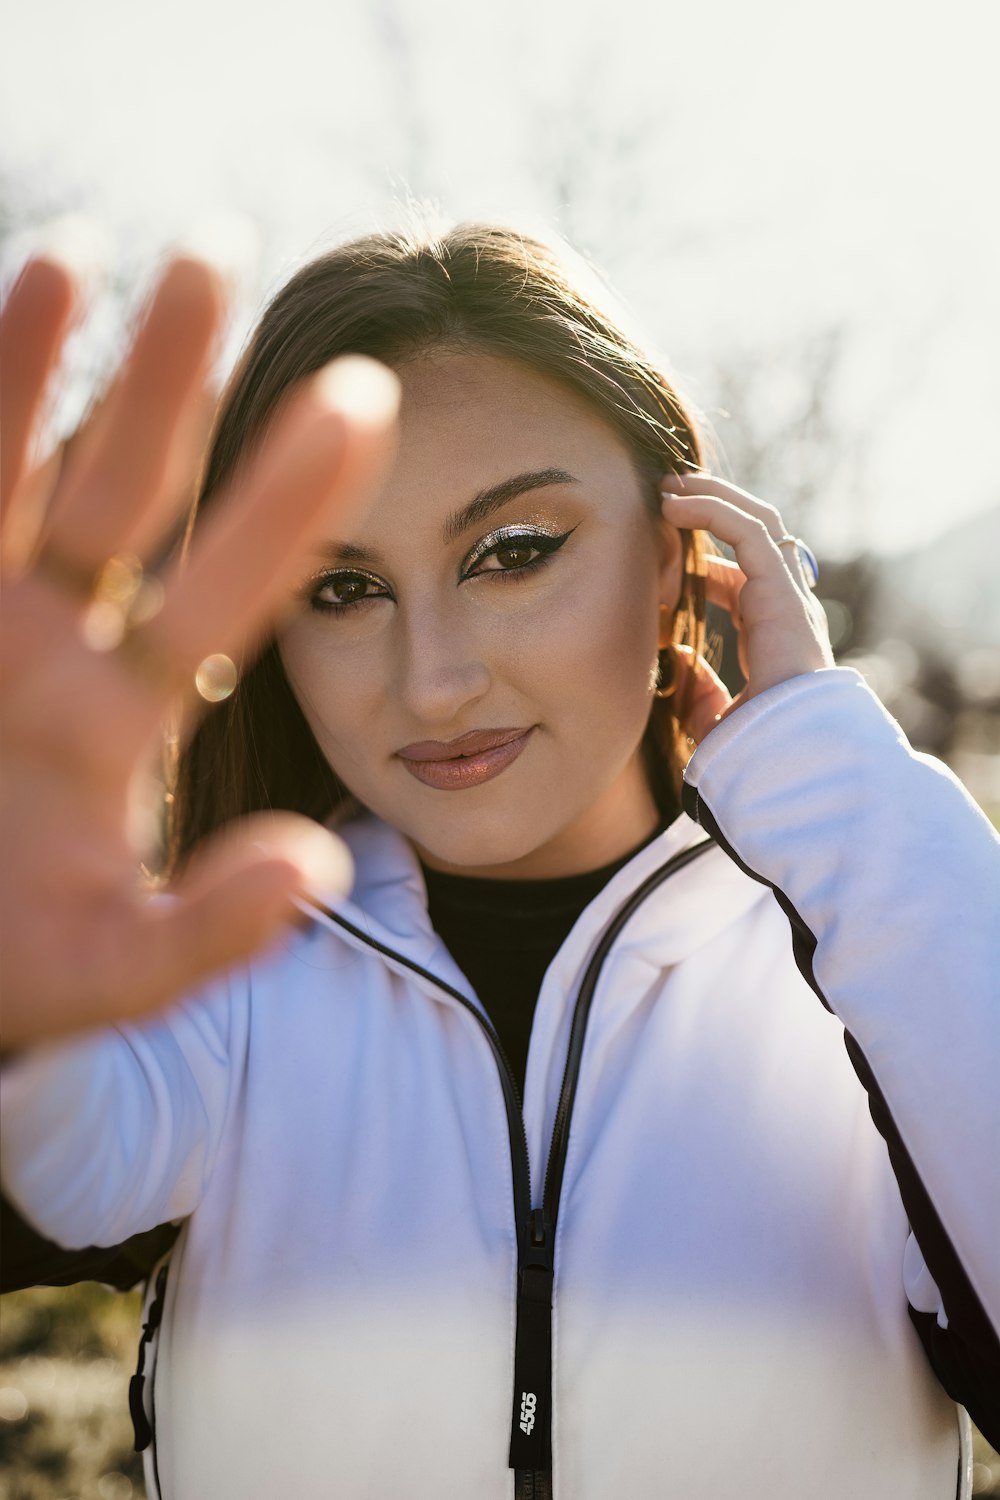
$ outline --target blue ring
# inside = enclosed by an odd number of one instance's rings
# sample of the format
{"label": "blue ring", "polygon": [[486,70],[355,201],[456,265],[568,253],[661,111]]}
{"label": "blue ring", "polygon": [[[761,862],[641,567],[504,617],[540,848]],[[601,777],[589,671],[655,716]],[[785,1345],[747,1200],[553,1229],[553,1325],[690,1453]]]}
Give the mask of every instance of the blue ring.
{"label": "blue ring", "polygon": [[796,545],[800,555],[806,566],[805,570],[809,579],[811,588],[815,590],[819,581],[819,566],[815,555],[805,542],[797,538]]}
{"label": "blue ring", "polygon": [[802,539],[787,533],[776,542],[779,549],[783,546],[794,545],[796,549],[807,583],[811,590],[816,590],[819,578],[819,567],[815,555],[809,547]]}

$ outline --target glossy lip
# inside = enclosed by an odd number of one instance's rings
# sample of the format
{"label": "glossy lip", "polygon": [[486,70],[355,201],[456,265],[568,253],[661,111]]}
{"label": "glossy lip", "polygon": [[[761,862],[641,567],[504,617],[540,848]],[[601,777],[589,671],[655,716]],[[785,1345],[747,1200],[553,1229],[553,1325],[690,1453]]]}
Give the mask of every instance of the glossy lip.
{"label": "glossy lip", "polygon": [[525,729],[486,730],[474,731],[449,742],[422,742],[407,746],[397,754],[408,771],[424,784],[440,790],[457,790],[481,784],[499,774],[517,759],[527,742],[535,726]]}
{"label": "glossy lip", "polygon": [[434,741],[416,742],[405,747],[397,753],[401,758],[416,761],[445,761],[494,749],[526,734],[528,730],[519,727],[492,730],[482,729],[474,730],[447,742]]}

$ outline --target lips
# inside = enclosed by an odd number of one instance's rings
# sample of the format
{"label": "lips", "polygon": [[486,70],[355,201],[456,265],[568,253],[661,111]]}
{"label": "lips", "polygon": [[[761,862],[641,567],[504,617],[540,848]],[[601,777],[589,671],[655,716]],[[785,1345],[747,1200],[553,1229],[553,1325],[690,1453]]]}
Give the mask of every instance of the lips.
{"label": "lips", "polygon": [[424,784],[439,790],[459,790],[475,786],[498,775],[518,758],[533,732],[533,726],[526,729],[476,730],[448,742],[430,741],[411,744],[397,753],[408,772]]}
{"label": "lips", "polygon": [[475,730],[447,742],[430,741],[414,743],[397,752],[401,758],[417,762],[442,761],[473,756],[481,752],[496,749],[526,734],[528,730],[521,728],[494,730]]}

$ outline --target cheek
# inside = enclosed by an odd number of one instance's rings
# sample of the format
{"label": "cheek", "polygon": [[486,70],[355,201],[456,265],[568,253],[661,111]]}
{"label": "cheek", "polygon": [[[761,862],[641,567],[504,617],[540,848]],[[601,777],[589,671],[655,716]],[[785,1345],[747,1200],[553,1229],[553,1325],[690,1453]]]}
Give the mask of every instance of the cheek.
{"label": "cheek", "polygon": [[648,566],[618,567],[588,571],[586,579],[575,579],[572,586],[546,591],[502,623],[496,637],[497,657],[513,684],[537,695],[543,712],[546,703],[570,707],[575,719],[611,720],[618,715],[643,719],[648,710],[650,669],[657,650],[658,611],[653,574],[647,579]]}
{"label": "cheek", "polygon": [[323,631],[304,628],[289,632],[280,644],[280,653],[292,690],[319,744],[332,762],[364,756],[361,728],[371,720],[374,703],[379,697],[374,666],[366,662],[364,651],[335,651]]}

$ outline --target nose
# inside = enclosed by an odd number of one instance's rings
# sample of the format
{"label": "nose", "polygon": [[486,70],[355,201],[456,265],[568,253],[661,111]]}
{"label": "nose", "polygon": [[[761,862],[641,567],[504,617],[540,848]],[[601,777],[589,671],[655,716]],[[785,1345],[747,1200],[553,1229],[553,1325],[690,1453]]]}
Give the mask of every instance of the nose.
{"label": "nose", "polygon": [[395,690],[398,701],[413,720],[444,734],[462,720],[464,711],[487,693],[491,685],[492,675],[477,635],[461,617],[461,611],[450,612],[429,604],[425,607],[400,609],[398,617],[398,642]]}

